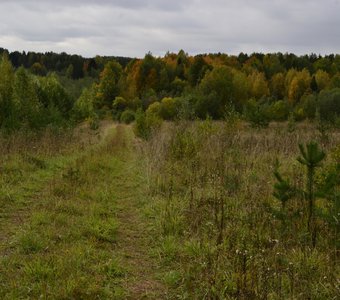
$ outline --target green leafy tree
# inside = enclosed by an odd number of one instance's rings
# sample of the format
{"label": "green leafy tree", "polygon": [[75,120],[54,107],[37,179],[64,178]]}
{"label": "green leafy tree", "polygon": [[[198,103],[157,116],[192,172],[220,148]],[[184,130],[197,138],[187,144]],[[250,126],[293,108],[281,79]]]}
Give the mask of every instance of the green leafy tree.
{"label": "green leafy tree", "polygon": [[191,86],[195,86],[198,85],[203,78],[206,72],[211,68],[205,61],[202,55],[197,55],[199,56],[195,56],[188,70],[188,80]]}
{"label": "green leafy tree", "polygon": [[74,104],[72,100],[66,91],[60,83],[56,75],[53,74],[45,78],[40,78],[38,93],[39,100],[43,105],[45,111],[44,113],[44,117],[46,124],[60,124],[70,117],[70,114]]}
{"label": "green leafy tree", "polygon": [[20,67],[15,74],[13,86],[13,98],[18,108],[18,116],[23,124],[26,124],[31,127],[36,128],[42,125],[40,120],[41,114],[41,110],[42,106],[39,100],[37,92],[37,87],[35,82],[31,76],[27,72],[23,67]]}
{"label": "green leafy tree", "polygon": [[301,106],[303,110],[304,117],[308,118],[309,119],[314,119],[315,117],[316,111],[318,107],[317,98],[318,97],[314,94],[310,94],[301,98]]}
{"label": "green leafy tree", "polygon": [[271,78],[273,75],[283,71],[283,66],[282,66],[278,56],[274,54],[266,54],[263,59],[263,67],[267,78]]}
{"label": "green leafy tree", "polygon": [[178,101],[176,99],[168,97],[164,98],[163,98],[161,102],[160,115],[164,120],[173,120],[178,113],[179,109]]}
{"label": "green leafy tree", "polygon": [[135,115],[134,111],[133,111],[129,109],[127,110],[126,110],[122,113],[120,117],[120,121],[126,124],[128,124],[132,123],[135,119]]}
{"label": "green leafy tree", "polygon": [[80,96],[75,103],[73,109],[74,117],[78,120],[83,120],[87,118],[93,117],[95,114],[95,107],[94,103],[95,101],[95,97],[94,90],[91,88],[85,88]]}
{"label": "green leafy tree", "polygon": [[106,106],[111,108],[113,100],[118,96],[120,92],[119,83],[122,73],[122,67],[118,62],[114,61],[109,61],[105,66],[103,70],[100,75],[100,80],[97,89],[97,94],[96,96],[99,106]]}
{"label": "green leafy tree", "polygon": [[0,61],[0,127],[12,128],[16,126],[17,122],[17,108],[16,104],[13,100],[13,91],[14,71],[13,67],[6,54],[4,54]]}
{"label": "green leafy tree", "polygon": [[340,88],[340,73],[336,73],[332,78],[331,80],[330,87],[331,88]]}
{"label": "green leafy tree", "polygon": [[334,122],[337,117],[340,116],[340,88],[336,88],[334,89],[321,91],[319,95],[318,96],[318,104],[320,112],[320,115],[321,119],[329,121]]}
{"label": "green leafy tree", "polygon": [[250,99],[246,104],[245,109],[245,114],[246,120],[250,122],[252,126],[257,127],[267,127],[269,124],[269,120],[265,110],[265,106],[262,105],[254,99]]}
{"label": "green leafy tree", "polygon": [[222,118],[224,115],[224,111],[227,104],[233,104],[236,108],[241,106],[239,103],[235,103],[233,95],[233,76],[230,68],[225,66],[218,66],[211,71],[207,73],[200,83],[199,88],[201,95],[197,104],[197,109],[199,116],[204,118],[207,114],[214,118]]}
{"label": "green leafy tree", "polygon": [[268,117],[269,117],[274,120],[279,121],[283,121],[287,119],[289,112],[289,106],[287,102],[283,100],[280,100],[273,103],[272,103],[268,109]]}

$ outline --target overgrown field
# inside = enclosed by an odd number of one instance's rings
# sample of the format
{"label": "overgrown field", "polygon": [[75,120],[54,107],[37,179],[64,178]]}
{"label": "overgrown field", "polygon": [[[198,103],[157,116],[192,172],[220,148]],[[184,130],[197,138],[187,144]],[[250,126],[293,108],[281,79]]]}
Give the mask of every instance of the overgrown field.
{"label": "overgrown field", "polygon": [[135,137],[131,126],[103,122],[95,132],[83,125],[72,131],[43,131],[39,133],[18,132],[0,139],[0,299],[339,299],[339,240],[340,132],[307,123],[295,124],[273,123],[267,128],[255,129],[231,117],[229,121],[183,121],[164,123],[150,133],[145,141]]}
{"label": "overgrown field", "polygon": [[338,299],[340,294],[339,283],[339,221],[340,211],[339,197],[340,131],[323,131],[311,124],[300,124],[296,127],[284,124],[271,124],[270,128],[260,129],[251,128],[234,120],[218,123],[207,120],[202,122],[181,122],[163,125],[143,147],[143,156],[147,158],[148,183],[153,200],[149,206],[149,214],[157,217],[154,225],[158,230],[158,249],[165,272],[164,281],[173,288],[170,298],[187,299]]}

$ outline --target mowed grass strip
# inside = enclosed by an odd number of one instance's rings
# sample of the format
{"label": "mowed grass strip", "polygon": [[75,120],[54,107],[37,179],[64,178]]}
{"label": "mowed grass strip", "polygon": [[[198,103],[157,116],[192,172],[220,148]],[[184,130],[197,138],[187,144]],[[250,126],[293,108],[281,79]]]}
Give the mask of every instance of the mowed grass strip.
{"label": "mowed grass strip", "polygon": [[[1,240],[0,256],[0,299],[120,299],[125,297],[124,292],[120,286],[126,275],[115,252],[117,227],[118,223],[115,216],[115,203],[117,196],[117,179],[121,180],[127,163],[120,153],[125,146],[124,136],[116,131],[109,134],[105,142],[71,159],[59,158],[62,162],[54,164],[47,161],[46,166],[33,176],[30,171],[23,168],[20,175],[26,180],[17,186],[21,191],[13,192],[14,184],[7,200],[16,198],[12,208],[7,201],[7,208],[2,211],[3,215],[12,214],[16,208],[17,202],[29,204],[18,206],[26,209],[17,213],[17,221],[4,217],[2,223],[2,235],[7,237]],[[2,196],[6,195],[6,186],[2,190]],[[47,176],[48,180],[43,179]]]}

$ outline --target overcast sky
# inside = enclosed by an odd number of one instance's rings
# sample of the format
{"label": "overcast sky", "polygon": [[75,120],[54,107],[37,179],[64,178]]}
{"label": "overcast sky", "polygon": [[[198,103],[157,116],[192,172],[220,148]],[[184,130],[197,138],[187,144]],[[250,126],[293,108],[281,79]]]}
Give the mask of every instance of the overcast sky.
{"label": "overcast sky", "polygon": [[297,54],[314,53],[320,54],[333,53],[340,53],[340,0],[165,0],[52,0],[0,0],[0,46],[11,51],[49,51],[74,53],[86,56],[111,55],[142,57],[149,51],[156,55],[164,55],[167,51],[174,52],[183,49],[190,54],[213,52],[222,52],[230,54],[261,52],[292,52]]}

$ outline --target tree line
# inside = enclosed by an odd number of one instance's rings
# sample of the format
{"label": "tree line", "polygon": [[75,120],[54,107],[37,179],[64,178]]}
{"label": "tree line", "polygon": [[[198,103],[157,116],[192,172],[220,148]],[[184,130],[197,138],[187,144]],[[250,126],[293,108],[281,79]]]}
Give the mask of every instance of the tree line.
{"label": "tree line", "polygon": [[110,60],[114,59],[123,66],[126,66],[131,59],[127,57],[117,57],[98,56],[91,58],[86,58],[79,55],[70,55],[64,52],[60,53],[49,52],[43,53],[32,52],[32,51],[27,52],[23,51],[23,52],[16,51],[10,52],[6,49],[0,47],[0,56],[6,54],[14,67],[18,68],[22,66],[29,70],[34,74],[44,76],[52,72],[56,72],[60,75],[65,75],[74,79],[79,79],[88,76],[96,78],[103,69],[105,63]]}
{"label": "tree line", "polygon": [[[313,54],[301,56],[290,54],[274,53],[270,54],[254,53],[250,55],[242,53],[237,56],[219,53],[190,56],[182,50],[177,53],[168,53],[163,57],[157,57],[148,52],[143,59],[97,57],[88,59],[73,55],[49,53],[42,54],[30,52],[26,53],[12,52],[0,49],[3,53],[0,68],[0,80],[1,126],[15,128],[27,125],[34,128],[67,120],[80,121],[86,119],[93,121],[109,113],[117,120],[128,122],[133,121],[136,117],[150,123],[162,120],[205,118],[222,119],[231,111],[238,113],[251,122],[258,124],[265,124],[271,120],[282,121],[291,116],[296,120],[312,119],[318,116],[326,120],[339,123],[340,107],[340,54],[323,56]],[[72,92],[76,85],[78,92]]]}
{"label": "tree line", "polygon": [[[206,54],[194,56],[190,56],[181,50],[178,54],[168,53],[163,57],[156,57],[149,53],[142,59],[133,59],[124,69],[115,61],[107,63],[100,75],[99,83],[92,87],[93,98],[81,97],[77,104],[81,104],[86,100],[112,109],[114,117],[123,121],[133,119],[133,113],[139,110],[146,113],[146,118],[172,120],[179,117],[204,119],[208,116],[214,119],[221,119],[232,110],[242,115],[251,122],[262,124],[271,120],[282,121],[287,119],[290,114],[295,120],[312,119],[319,115],[324,119],[338,122],[338,116],[340,112],[340,55],[318,56],[314,54],[299,57],[292,54],[259,54],[255,53],[249,56],[242,53],[236,57],[224,54]],[[90,95],[87,90],[85,95]]]}

